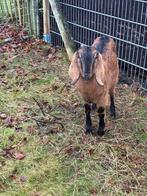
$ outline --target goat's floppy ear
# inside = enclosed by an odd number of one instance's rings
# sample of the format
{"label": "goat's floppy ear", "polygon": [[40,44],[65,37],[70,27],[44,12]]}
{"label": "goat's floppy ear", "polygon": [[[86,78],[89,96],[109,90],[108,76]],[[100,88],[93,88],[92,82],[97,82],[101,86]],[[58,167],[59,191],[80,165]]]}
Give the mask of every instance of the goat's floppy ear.
{"label": "goat's floppy ear", "polygon": [[104,68],[102,56],[99,52],[98,57],[98,62],[96,62],[96,67],[95,71],[96,79],[97,83],[101,86],[104,86]]}
{"label": "goat's floppy ear", "polygon": [[71,84],[73,85],[76,84],[76,83],[79,79],[80,78],[80,74],[78,66],[78,61],[77,61],[79,57],[78,52],[76,52],[73,56],[72,61],[69,68],[69,75],[72,80]]}

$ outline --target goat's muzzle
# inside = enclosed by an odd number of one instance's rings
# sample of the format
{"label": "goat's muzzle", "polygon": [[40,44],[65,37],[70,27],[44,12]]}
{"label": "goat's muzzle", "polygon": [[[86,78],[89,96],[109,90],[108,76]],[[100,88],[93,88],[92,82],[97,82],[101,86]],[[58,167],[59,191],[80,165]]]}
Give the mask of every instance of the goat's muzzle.
{"label": "goat's muzzle", "polygon": [[84,74],[84,80],[89,80],[90,78],[90,74]]}

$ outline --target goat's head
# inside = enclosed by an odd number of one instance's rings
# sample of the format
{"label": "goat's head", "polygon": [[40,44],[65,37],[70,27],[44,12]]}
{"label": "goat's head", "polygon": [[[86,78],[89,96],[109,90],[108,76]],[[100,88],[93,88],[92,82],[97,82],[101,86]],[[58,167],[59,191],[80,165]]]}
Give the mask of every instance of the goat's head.
{"label": "goat's head", "polygon": [[70,64],[69,75],[71,76],[72,80],[72,84],[74,84],[79,80],[80,76],[85,80],[90,80],[95,74],[96,78],[96,79],[99,85],[103,86],[103,76],[104,72],[102,56],[101,54],[97,52],[97,50],[93,47],[89,47],[82,45],[77,52],[76,51],[73,57],[71,65]]}

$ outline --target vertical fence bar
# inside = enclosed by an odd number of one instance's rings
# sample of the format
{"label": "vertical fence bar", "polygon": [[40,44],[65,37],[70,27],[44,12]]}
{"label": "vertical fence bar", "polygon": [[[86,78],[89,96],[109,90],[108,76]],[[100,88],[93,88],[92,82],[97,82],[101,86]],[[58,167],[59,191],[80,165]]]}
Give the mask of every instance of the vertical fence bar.
{"label": "vertical fence bar", "polygon": [[[137,76],[138,81],[142,78],[140,77],[142,72],[142,76],[143,74],[143,70],[139,69],[138,72],[138,78]],[[137,17],[137,21],[142,21],[142,15],[144,14],[141,14],[141,16],[140,18],[138,13]],[[139,58],[139,51],[138,49],[136,59],[136,64]],[[140,33],[138,38],[138,42],[141,43],[141,33]],[[140,55],[143,56],[143,50],[141,50]],[[142,60],[141,58],[139,64],[141,65],[142,64]],[[139,26],[139,32],[141,32],[141,26]],[[139,13],[139,1],[138,4],[138,10],[137,10]],[[143,10],[143,5],[142,3],[142,7],[141,11],[144,11]],[[136,73],[134,76],[134,80],[135,78]],[[140,12],[142,13],[144,12]]]}

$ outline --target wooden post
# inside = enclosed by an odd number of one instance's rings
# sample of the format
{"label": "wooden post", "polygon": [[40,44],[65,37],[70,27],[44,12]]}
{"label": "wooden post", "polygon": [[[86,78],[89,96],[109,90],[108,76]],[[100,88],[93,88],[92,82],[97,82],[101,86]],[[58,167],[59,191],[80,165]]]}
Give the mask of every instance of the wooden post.
{"label": "wooden post", "polygon": [[13,7],[14,5],[14,12],[16,23],[17,26],[18,22],[17,9],[16,0],[13,0],[13,5],[14,3]]}
{"label": "wooden post", "polygon": [[26,9],[24,0],[22,0],[22,22],[24,28],[25,26],[25,11]]}
{"label": "wooden post", "polygon": [[36,32],[36,28],[35,17],[35,13],[34,15],[35,11],[34,8],[35,10],[34,3],[35,3],[34,0],[30,0],[30,9],[31,21],[31,25],[32,31],[35,36]]}
{"label": "wooden post", "polygon": [[16,0],[17,4],[18,14],[19,21],[19,25],[22,25],[21,12],[20,1],[18,0]]}
{"label": "wooden post", "polygon": [[9,1],[10,7],[10,14],[12,21],[14,19],[13,15],[12,4],[11,0]]}
{"label": "wooden post", "polygon": [[40,28],[39,23],[39,5],[38,7],[39,2],[40,1],[36,0],[34,5],[35,9],[35,13],[33,14],[35,14],[36,28],[36,37],[40,38],[39,37],[39,32]]}
{"label": "wooden post", "polygon": [[30,3],[31,1],[30,5],[31,17],[31,24],[33,32],[33,34],[37,37],[39,37],[39,28],[38,24],[39,26],[38,22],[39,24],[38,9],[38,0],[31,0]]}
{"label": "wooden post", "polygon": [[3,10],[4,11],[3,9],[2,2],[0,2],[1,15],[3,16],[4,14]]}
{"label": "wooden post", "polygon": [[43,25],[44,31],[43,40],[48,43],[51,43],[50,26],[50,21],[49,16],[50,18],[49,13],[49,1],[47,0],[43,0]]}
{"label": "wooden post", "polygon": [[49,0],[52,10],[53,13],[56,20],[57,25],[59,29],[61,36],[65,46],[69,59],[71,60],[76,48],[75,45],[75,43],[72,37],[70,36],[69,31],[67,27],[67,25],[63,16],[59,8],[59,4],[57,0]]}
{"label": "wooden post", "polygon": [[9,11],[8,6],[6,1],[7,0],[3,1],[4,5],[5,16],[9,17]]}
{"label": "wooden post", "polygon": [[26,1],[27,13],[27,23],[29,30],[30,35],[32,32],[31,23],[30,10],[30,5],[28,1]]}

